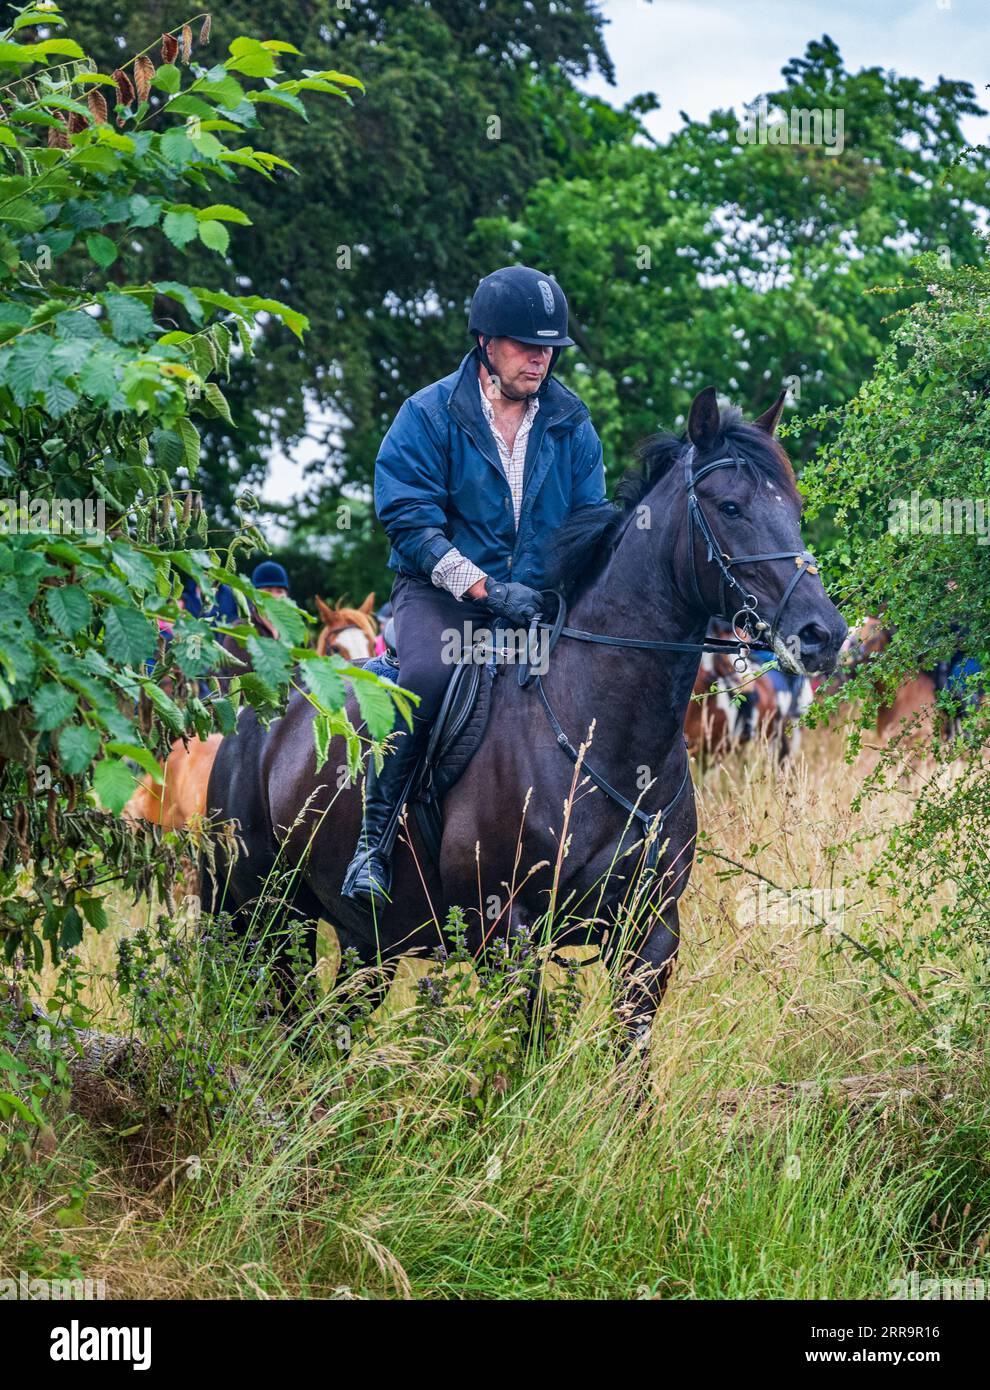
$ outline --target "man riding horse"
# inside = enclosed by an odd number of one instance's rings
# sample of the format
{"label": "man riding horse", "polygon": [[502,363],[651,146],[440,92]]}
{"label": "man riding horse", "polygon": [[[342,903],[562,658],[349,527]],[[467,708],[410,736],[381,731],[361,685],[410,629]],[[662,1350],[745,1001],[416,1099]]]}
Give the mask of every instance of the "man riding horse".
{"label": "man riding horse", "polygon": [[604,503],[605,491],[602,446],[583,402],[552,376],[561,350],[569,345],[567,300],[556,280],[534,269],[511,265],[482,279],[470,304],[469,331],[477,341],[455,372],[406,399],[383,440],[375,468],[375,505],[392,546],[389,565],[397,574],[391,597],[403,686],[420,697],[411,732],[396,733],[379,773],[368,765],[362,835],[343,882],[343,896],[370,909],[387,903],[391,882],[391,848],[403,790],[423,749],[452,670],[442,659],[445,633],[458,632],[469,646],[474,628],[490,630],[493,618],[524,627],[541,612],[541,595],[537,589],[547,545],[561,524],[579,509]]}

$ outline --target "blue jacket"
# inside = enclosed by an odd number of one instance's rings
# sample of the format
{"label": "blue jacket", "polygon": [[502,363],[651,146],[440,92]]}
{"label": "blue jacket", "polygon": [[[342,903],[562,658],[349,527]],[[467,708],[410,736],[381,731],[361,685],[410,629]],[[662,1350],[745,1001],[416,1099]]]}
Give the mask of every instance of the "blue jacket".
{"label": "blue jacket", "polygon": [[552,376],[541,389],[540,403],[527,444],[521,512],[516,530],[509,486],[481,404],[478,381],[478,349],[469,352],[454,373],[421,390],[404,402],[383,440],[375,470],[375,507],[392,545],[389,566],[401,574],[428,578],[439,559],[454,546],[495,580],[540,584],[547,542],[562,522],[576,510],[606,500],[602,447],[584,403]]}

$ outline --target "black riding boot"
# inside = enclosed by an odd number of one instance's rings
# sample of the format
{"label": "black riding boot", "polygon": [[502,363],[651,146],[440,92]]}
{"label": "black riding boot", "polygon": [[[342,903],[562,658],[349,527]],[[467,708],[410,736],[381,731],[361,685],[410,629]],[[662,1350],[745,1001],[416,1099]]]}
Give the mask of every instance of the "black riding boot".
{"label": "black riding boot", "polygon": [[413,733],[405,730],[394,739],[393,750],[385,755],[380,773],[376,772],[371,759],[366,775],[364,821],[356,852],[347,869],[341,895],[368,909],[380,910],[388,902],[391,885],[391,857],[398,826],[399,813],[413,772],[429,733],[429,727],[414,721]]}

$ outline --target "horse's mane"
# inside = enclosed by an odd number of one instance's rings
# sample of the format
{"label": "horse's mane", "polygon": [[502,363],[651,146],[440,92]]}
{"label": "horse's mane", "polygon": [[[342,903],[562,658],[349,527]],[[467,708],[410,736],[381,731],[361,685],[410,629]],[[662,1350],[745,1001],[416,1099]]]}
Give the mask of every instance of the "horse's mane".
{"label": "horse's mane", "polygon": [[[559,528],[551,543],[544,573],[544,587],[561,589],[572,598],[594,581],[612,554],[641,501],[672,468],[688,443],[687,436],[664,431],[646,438],[637,449],[638,465],[628,470],[616,486],[614,500],[578,510]],[[729,450],[739,455],[740,465],[770,479],[796,503],[800,503],[793,471],[785,451],[774,437],[754,424],[744,421],[738,407],[727,407],[721,411],[719,435],[712,447],[694,461],[697,469]]]}

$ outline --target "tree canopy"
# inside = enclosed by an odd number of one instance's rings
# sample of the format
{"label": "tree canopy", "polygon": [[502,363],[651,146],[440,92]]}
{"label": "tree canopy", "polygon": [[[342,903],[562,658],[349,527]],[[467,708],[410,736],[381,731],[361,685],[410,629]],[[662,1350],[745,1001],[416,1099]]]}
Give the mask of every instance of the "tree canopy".
{"label": "tree canopy", "polygon": [[[593,70],[612,77],[603,19],[590,0],[495,0],[481,8],[470,0],[405,0],[348,7],[324,0],[311,6],[270,6],[265,20],[323,66],[361,73],[366,91],[309,126],[271,104],[262,121],[300,176],[283,171],[244,198],[250,223],[229,228],[241,286],[270,285],[311,320],[305,348],[273,317],[253,358],[233,361],[227,391],[233,426],[213,419],[204,430],[204,493],[214,521],[231,522],[238,489],[261,483],[274,445],[292,455],[306,439],[315,455],[310,497],[281,518],[297,548],[327,564],[327,588],[355,593],[386,584],[384,537],[363,508],[380,440],[403,399],[451,369],[467,347],[464,312],[477,280],[496,265],[522,259],[554,273],[569,294],[578,344],[560,370],[591,406],[615,478],[642,436],[681,417],[695,389],[709,382],[754,412],[767,404],[785,378],[793,382],[797,454],[808,457],[819,432],[799,422],[853,394],[888,340],[887,315],[908,301],[896,287],[912,254],[942,247],[956,265],[976,259],[975,216],[986,204],[987,152],[966,150],[960,119],[979,110],[970,85],[945,79],[931,85],[875,67],[851,72],[827,35],[784,66],[781,87],[763,95],[768,111],[827,110],[844,114],[844,143],[757,143],[739,138],[745,111],[719,110],[656,143],[642,121],[658,99],[647,93],[619,109],[579,91],[578,82]],[[75,11],[80,31],[94,52],[117,52],[147,24],[144,6],[79,4]],[[249,5],[235,0],[216,21],[221,42],[252,18]],[[166,275],[169,248],[151,243],[144,250],[149,277]],[[892,289],[887,299],[866,295],[875,285]]]}

